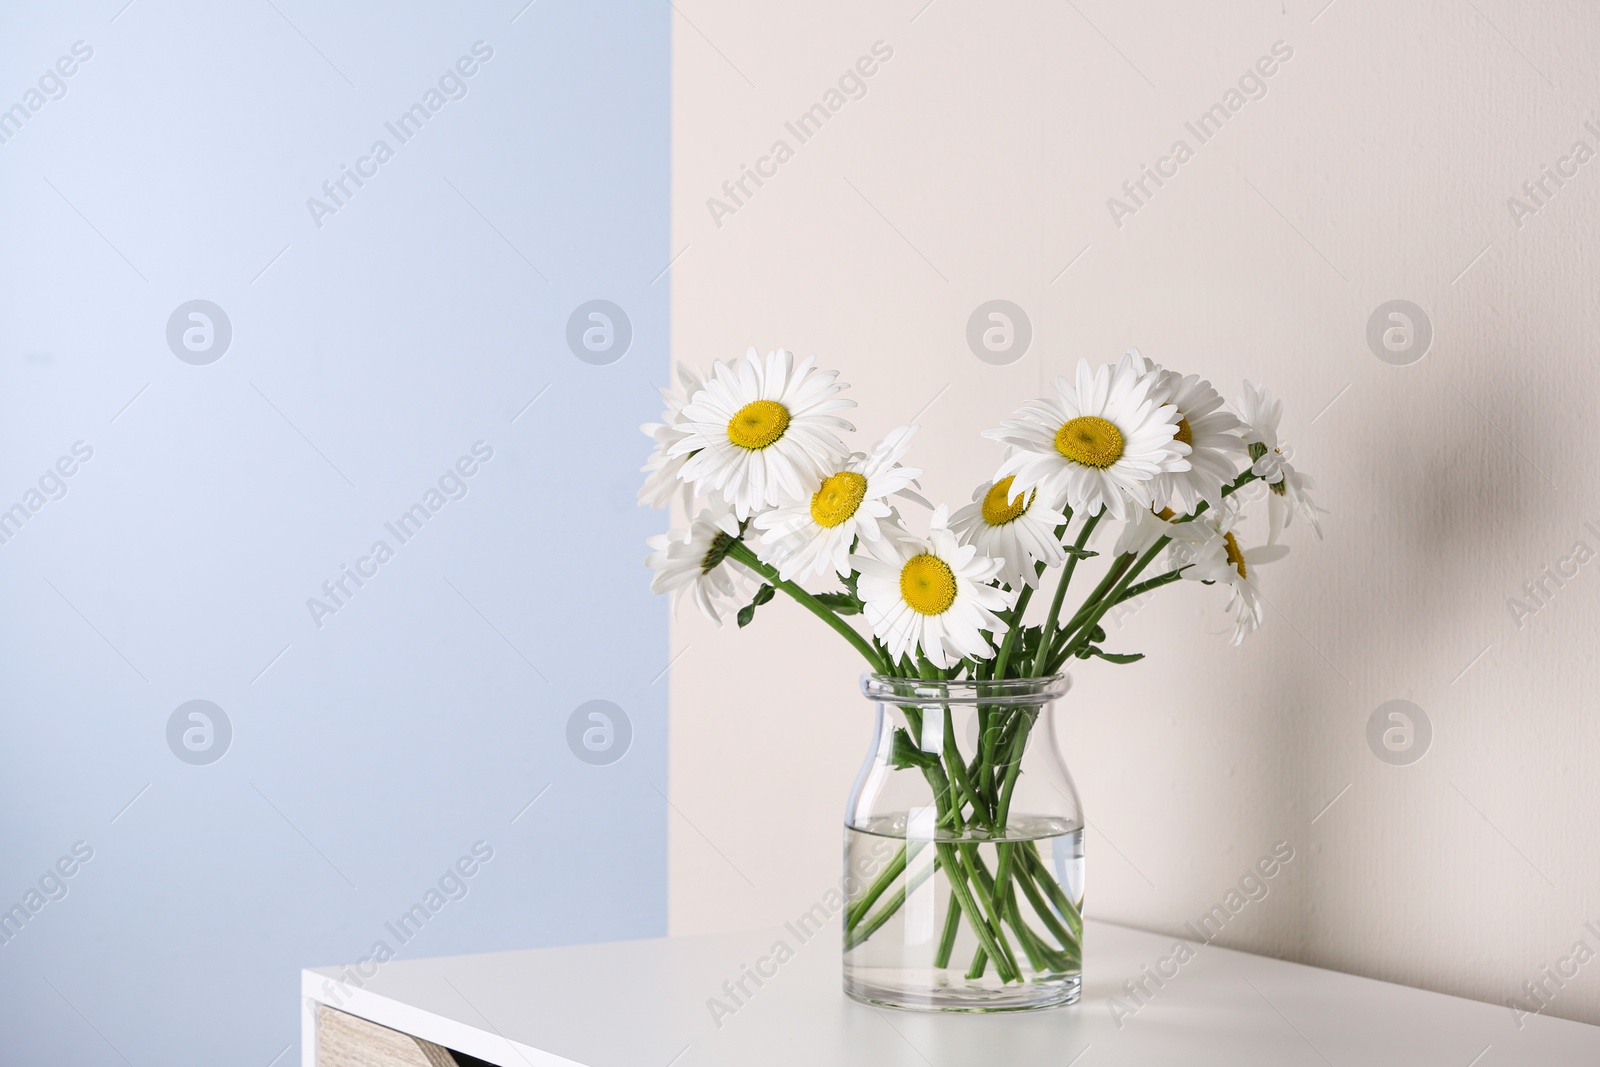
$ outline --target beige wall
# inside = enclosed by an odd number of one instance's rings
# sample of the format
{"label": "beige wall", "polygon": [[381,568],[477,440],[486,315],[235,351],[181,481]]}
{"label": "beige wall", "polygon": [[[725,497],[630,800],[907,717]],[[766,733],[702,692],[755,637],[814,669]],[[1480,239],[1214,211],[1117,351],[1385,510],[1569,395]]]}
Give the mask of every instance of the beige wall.
{"label": "beige wall", "polygon": [[[1600,619],[1600,562],[1589,564],[1519,629],[1506,602],[1600,523],[1594,456],[1600,159],[1589,163],[1519,228],[1506,200],[1569,150],[1600,97],[1593,59],[1600,17],[1593,5],[1352,1],[1233,4],[1046,2],[755,5],[724,0],[680,0],[675,26],[674,355],[702,364],[754,345],[816,355],[854,384],[861,443],[916,417],[929,494],[960,504],[1000,458],[978,435],[1078,359],[1111,360],[1131,343],[1168,365],[1209,375],[1231,399],[1242,376],[1267,382],[1287,401],[1286,431],[1332,512],[1323,544],[1296,537],[1294,554],[1267,574],[1268,626],[1241,650],[1226,646],[1218,592],[1185,584],[1112,629],[1118,647],[1152,654],[1136,666],[1089,665],[1062,709],[1070,762],[1089,814],[1089,910],[1100,918],[1171,932],[1210,908],[1277,839],[1297,852],[1267,899],[1230,923],[1224,944],[1503,1004],[1600,922],[1595,631]],[[671,926],[679,934],[773,922],[803,911],[837,875],[842,805],[869,733],[851,650],[791,605],[775,604],[751,630],[714,630],[687,609],[675,623],[671,705]],[[1035,327],[1031,351],[1007,368],[980,363],[963,339],[968,314],[992,297],[1021,304]],[[1396,297],[1422,305],[1435,328],[1431,352],[1411,367],[1381,363],[1364,341],[1369,314]],[[1396,697],[1421,705],[1435,727],[1431,751],[1411,767],[1383,764],[1365,742],[1368,716]],[[784,129],[880,39],[894,57],[805,145]],[[1294,54],[1208,144],[1184,129],[1280,39]],[[1183,137],[1196,152],[1120,229],[1106,200]],[[706,202],[782,137],[795,156],[718,227]],[[1600,1023],[1600,961],[1562,989],[1552,1013]]]}

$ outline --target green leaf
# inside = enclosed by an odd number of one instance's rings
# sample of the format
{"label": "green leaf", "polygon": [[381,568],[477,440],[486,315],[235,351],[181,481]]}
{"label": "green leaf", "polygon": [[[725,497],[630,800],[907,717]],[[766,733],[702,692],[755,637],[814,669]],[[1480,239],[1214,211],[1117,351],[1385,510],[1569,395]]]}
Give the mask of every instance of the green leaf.
{"label": "green leaf", "polygon": [[1092,644],[1076,652],[1077,657],[1081,659],[1087,659],[1092,656],[1103,659],[1111,663],[1122,664],[1132,663],[1145,658],[1145,654],[1122,654],[1108,653]]}
{"label": "green leaf", "polygon": [[1062,549],[1067,556],[1076,558],[1083,560],[1096,557],[1100,553],[1090,550],[1079,548],[1073,545],[1061,545]]}
{"label": "green leaf", "polygon": [[1018,665],[1031,663],[1036,656],[1042,635],[1042,626],[1038,625],[1024,626],[1021,633],[1011,662]]}
{"label": "green leaf", "polygon": [[841,615],[855,615],[863,612],[863,603],[853,593],[845,592],[827,593],[813,594],[814,598],[820,603]]}
{"label": "green leaf", "polygon": [[739,610],[736,617],[738,626],[742,628],[748,625],[752,622],[757,607],[772,600],[775,593],[774,587],[763,583],[755,593],[750,603]]}
{"label": "green leaf", "polygon": [[937,767],[941,764],[938,754],[922,752],[905,728],[896,728],[893,737],[890,761],[895,768],[904,769]]}

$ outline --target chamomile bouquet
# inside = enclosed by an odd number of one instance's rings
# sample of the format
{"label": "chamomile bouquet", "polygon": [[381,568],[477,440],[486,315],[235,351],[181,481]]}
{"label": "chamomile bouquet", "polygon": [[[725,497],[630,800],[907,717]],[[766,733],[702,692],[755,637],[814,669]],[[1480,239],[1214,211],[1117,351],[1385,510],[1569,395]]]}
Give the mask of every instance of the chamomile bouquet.
{"label": "chamomile bouquet", "polygon": [[[682,366],[660,422],[642,427],[655,444],[639,499],[660,507],[683,495],[692,522],[650,542],[654,590],[690,598],[715,622],[732,612],[742,628],[779,592],[796,601],[858,650],[871,671],[862,688],[880,702],[879,731],[851,799],[843,909],[846,991],[873,1004],[1003,1011],[1072,1001],[1081,983],[1082,822],[1071,780],[1054,749],[1042,757],[1029,740],[1045,706],[1066,688],[1060,671],[1072,659],[1131,663],[1142,654],[1107,649],[1103,619],[1112,609],[1182,580],[1225,590],[1232,640],[1238,644],[1264,621],[1260,569],[1288,553],[1280,537],[1296,521],[1320,536],[1320,509],[1279,434],[1281,403],[1249,381],[1232,410],[1208,381],[1156,365],[1135,351],[1097,369],[1083,363],[1048,396],[1028,401],[986,436],[1003,447],[994,475],[954,512],[919,495],[920,469],[906,463],[917,428],[901,426],[864,452],[847,446],[849,402],[836,375],[780,349],[762,358],[752,349],[743,359],[716,363],[706,375]],[[1066,598],[1080,564],[1101,554],[1092,538],[1105,523],[1117,529],[1098,583],[1070,610]],[[1264,498],[1269,528],[1264,543],[1244,547],[1241,499]],[[950,964],[964,937],[972,960],[962,972]],[[955,712],[973,715],[965,745]]]}
{"label": "chamomile bouquet", "polygon": [[[1247,382],[1233,410],[1207,380],[1164,368],[1131,350],[1117,362],[1093,368],[1080,361],[1073,378],[1058,378],[1053,395],[1028,401],[986,436],[1005,447],[994,476],[955,511],[930,505],[917,491],[921,469],[904,464],[918,428],[901,426],[867,451],[852,451],[841,436],[853,431],[838,375],[779,349],[763,358],[752,348],[743,359],[715,363],[705,375],[680,365],[677,389],[664,389],[663,421],[642,427],[655,444],[638,498],[659,508],[682,493],[693,518],[688,527],[650,540],[654,591],[690,597],[713,622],[733,610],[741,627],[778,592],[791,597],[852,644],[876,674],[905,677],[996,679],[1053,675],[1074,657],[1125,662],[1140,656],[1107,652],[1101,620],[1112,608],[1183,578],[1224,588],[1234,644],[1264,621],[1259,568],[1288,554],[1280,535],[1297,519],[1321,537],[1313,479],[1296,469],[1279,434],[1283,405],[1267,390]],[[1098,526],[1118,524],[1110,565],[1093,590],[1069,613],[1065,607],[1070,584]],[[1240,538],[1242,488],[1262,483],[1270,526],[1265,543],[1245,549]],[[1042,620],[1024,621],[1034,595],[1051,595]],[[907,522],[904,509],[929,513],[925,524]]]}

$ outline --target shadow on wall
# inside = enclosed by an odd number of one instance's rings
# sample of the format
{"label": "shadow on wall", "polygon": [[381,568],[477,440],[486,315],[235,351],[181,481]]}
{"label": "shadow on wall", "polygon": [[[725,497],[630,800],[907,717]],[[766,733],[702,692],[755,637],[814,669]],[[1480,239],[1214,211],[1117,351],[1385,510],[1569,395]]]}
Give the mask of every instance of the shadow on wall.
{"label": "shadow on wall", "polygon": [[[1569,549],[1584,516],[1553,486],[1548,460],[1559,421],[1542,412],[1525,354],[1491,346],[1506,323],[1485,316],[1454,326],[1461,335],[1486,337],[1454,351],[1438,349],[1413,368],[1360,372],[1364,425],[1388,430],[1341,438],[1342,456],[1322,447],[1316,474],[1328,470],[1319,498],[1332,512],[1316,578],[1287,610],[1331,666],[1310,655],[1269,673],[1262,707],[1306,708],[1271,727],[1288,747],[1284,768],[1322,768],[1326,773],[1279,776],[1277,803],[1311,821],[1349,789],[1372,788],[1377,761],[1403,767],[1422,758],[1440,731],[1465,731],[1471,725],[1458,714],[1479,676],[1468,670],[1515,633],[1504,599],[1551,556],[1522,558],[1532,545]],[[1297,947],[1285,956],[1324,966],[1342,966],[1329,951],[1363,974],[1437,988],[1423,961],[1377,967],[1350,954],[1349,943],[1374,934],[1332,927],[1352,912],[1345,885],[1316,875],[1318,867],[1337,862],[1365,870],[1389,888],[1437,886],[1442,855],[1432,848],[1395,848],[1394,822],[1408,813],[1349,802],[1307,839],[1306,875],[1296,893]],[[1376,711],[1388,701],[1413,701],[1426,713],[1416,755],[1385,758],[1369,728]],[[1456,802],[1442,774],[1406,778],[1406,799],[1441,810]],[[1428,923],[1422,909],[1439,909],[1437,897],[1390,893],[1388,907],[1416,912],[1390,916],[1395,924]],[[1480,758],[1484,741],[1456,734],[1461,758]],[[1269,626],[1284,617],[1269,607]]]}

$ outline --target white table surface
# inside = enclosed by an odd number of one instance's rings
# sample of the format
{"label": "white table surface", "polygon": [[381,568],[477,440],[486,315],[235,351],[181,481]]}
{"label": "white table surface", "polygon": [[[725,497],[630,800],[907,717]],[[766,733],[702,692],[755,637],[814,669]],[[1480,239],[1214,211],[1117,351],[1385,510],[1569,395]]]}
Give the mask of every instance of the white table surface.
{"label": "white table surface", "polygon": [[[1156,1067],[1163,1064],[1292,1067],[1553,1067],[1600,1064],[1600,1028],[1537,1015],[1524,1018],[1520,1030],[1510,1009],[1204,945],[1133,1016],[1114,1021],[1110,997],[1131,1005],[1122,985],[1173,952],[1175,938],[1091,921],[1087,923],[1084,997],[1076,1007],[998,1016],[934,1015],[868,1007],[845,998],[840,989],[838,938],[831,929],[806,943],[732,1016],[715,1023],[706,1003],[781,938],[796,946],[795,935],[782,930],[389,962],[359,990],[328,985],[341,968],[306,970],[301,985],[308,1015],[316,1001],[504,1067],[721,1067],[727,1065],[774,1067],[920,1067],[1026,1065],[1041,1067]],[[312,1065],[313,1038],[307,1033],[304,1063]]]}

